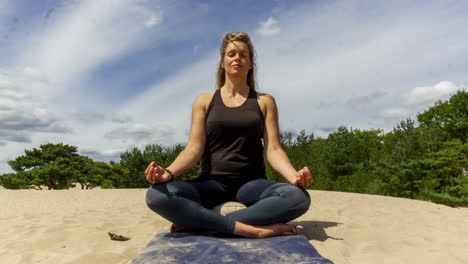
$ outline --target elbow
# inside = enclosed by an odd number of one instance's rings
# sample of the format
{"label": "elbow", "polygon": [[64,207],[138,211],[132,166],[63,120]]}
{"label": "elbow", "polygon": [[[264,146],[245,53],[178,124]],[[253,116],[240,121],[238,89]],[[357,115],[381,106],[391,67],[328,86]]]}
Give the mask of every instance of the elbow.
{"label": "elbow", "polygon": [[195,163],[197,163],[201,159],[203,152],[203,147],[201,146],[189,145],[188,144],[184,150],[184,152],[185,152],[192,157],[193,157]]}
{"label": "elbow", "polygon": [[283,151],[284,152],[281,146],[270,146],[266,151],[266,157],[269,162],[271,162],[271,159],[278,154],[278,153]]}

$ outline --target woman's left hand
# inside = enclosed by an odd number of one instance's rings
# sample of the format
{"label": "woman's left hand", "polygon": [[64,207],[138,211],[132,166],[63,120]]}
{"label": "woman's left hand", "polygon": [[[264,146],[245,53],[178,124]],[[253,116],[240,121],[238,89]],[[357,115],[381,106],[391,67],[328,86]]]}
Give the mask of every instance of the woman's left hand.
{"label": "woman's left hand", "polygon": [[290,181],[290,183],[299,187],[305,188],[311,184],[313,183],[313,177],[308,167],[306,166],[297,172],[295,176]]}

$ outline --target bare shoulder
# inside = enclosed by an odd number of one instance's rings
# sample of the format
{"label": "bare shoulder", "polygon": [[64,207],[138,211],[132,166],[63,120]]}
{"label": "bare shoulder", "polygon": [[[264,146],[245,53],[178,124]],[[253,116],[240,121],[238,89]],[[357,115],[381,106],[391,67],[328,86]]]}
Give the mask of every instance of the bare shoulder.
{"label": "bare shoulder", "polygon": [[272,95],[265,93],[259,93],[258,91],[257,96],[258,94],[258,100],[263,103],[268,104],[275,103],[275,99]]}
{"label": "bare shoulder", "polygon": [[201,108],[205,110],[206,111],[214,95],[215,91],[212,92],[199,94],[195,100],[194,104],[194,108]]}
{"label": "bare shoulder", "polygon": [[261,93],[257,92],[257,100],[258,102],[264,117],[267,117],[268,113],[272,111],[274,112],[276,108],[276,104],[275,99],[272,95],[265,93]]}

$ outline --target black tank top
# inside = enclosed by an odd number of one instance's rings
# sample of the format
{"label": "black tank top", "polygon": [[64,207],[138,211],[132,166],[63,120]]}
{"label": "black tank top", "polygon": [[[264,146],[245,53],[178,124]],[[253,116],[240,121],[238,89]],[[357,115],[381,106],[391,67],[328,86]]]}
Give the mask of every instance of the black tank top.
{"label": "black tank top", "polygon": [[199,176],[214,175],[238,175],[243,177],[256,178],[265,178],[265,169],[263,155],[263,145],[262,140],[264,133],[264,118],[257,101],[257,93],[252,89],[250,89],[248,98],[241,106],[232,108],[228,107],[223,103],[219,88],[214,95],[207,110],[206,119],[206,142],[199,172]]}

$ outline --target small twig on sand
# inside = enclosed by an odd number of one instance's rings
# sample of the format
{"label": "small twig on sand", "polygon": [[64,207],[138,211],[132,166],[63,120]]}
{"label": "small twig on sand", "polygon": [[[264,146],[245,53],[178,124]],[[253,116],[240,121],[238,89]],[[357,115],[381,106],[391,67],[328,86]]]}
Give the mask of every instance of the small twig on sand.
{"label": "small twig on sand", "polygon": [[130,238],[128,237],[124,237],[126,236],[119,235],[109,232],[108,233],[109,235],[111,240],[124,241],[130,240]]}

